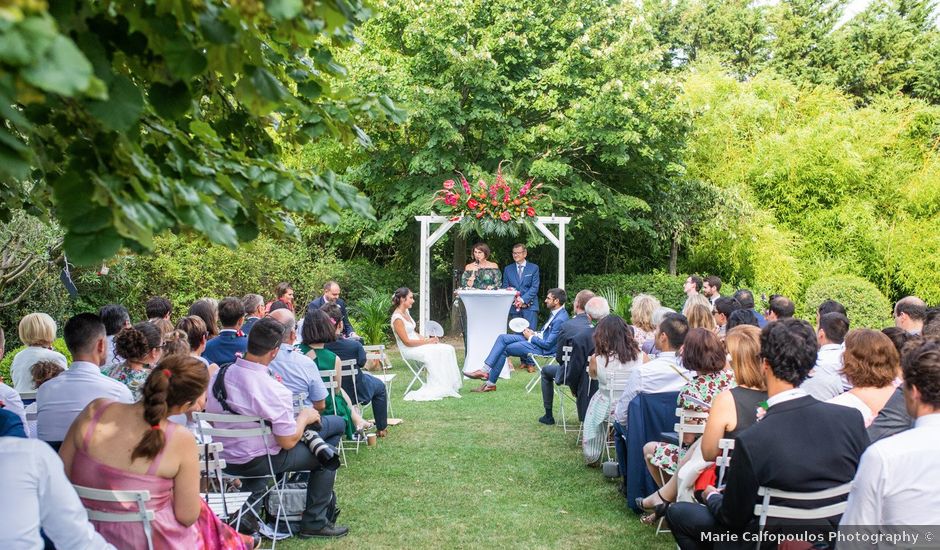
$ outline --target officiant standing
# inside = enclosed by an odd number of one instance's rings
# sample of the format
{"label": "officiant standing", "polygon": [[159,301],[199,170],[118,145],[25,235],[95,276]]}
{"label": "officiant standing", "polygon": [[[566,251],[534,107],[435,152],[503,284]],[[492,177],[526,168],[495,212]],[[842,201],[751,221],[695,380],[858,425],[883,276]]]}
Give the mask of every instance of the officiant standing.
{"label": "officiant standing", "polygon": [[520,243],[513,246],[512,251],[513,263],[505,267],[502,284],[503,288],[514,288],[518,294],[514,303],[510,308],[509,320],[520,316],[527,320],[531,329],[537,327],[538,303],[537,297],[539,286],[540,275],[538,266],[526,261],[527,251],[526,246]]}

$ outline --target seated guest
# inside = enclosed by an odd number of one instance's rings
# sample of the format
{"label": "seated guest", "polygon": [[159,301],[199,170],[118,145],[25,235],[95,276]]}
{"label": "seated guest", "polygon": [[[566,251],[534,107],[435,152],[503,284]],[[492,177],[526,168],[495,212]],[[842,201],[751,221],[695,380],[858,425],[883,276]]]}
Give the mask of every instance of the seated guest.
{"label": "seated guest", "polygon": [[849,328],[849,320],[843,314],[836,312],[821,314],[818,323],[817,337],[820,345],[816,363],[808,378],[801,387],[808,393],[817,399],[826,401],[842,393],[851,387],[843,372],[843,342]]}
{"label": "seated guest", "polygon": [[203,356],[211,363],[222,365],[234,362],[237,356],[243,356],[247,348],[247,336],[240,331],[244,321],[245,311],[241,300],[234,297],[227,297],[220,301],[218,309],[218,315],[222,328],[217,336],[208,341]]}
{"label": "seated guest", "polygon": [[[696,373],[680,391],[677,400],[678,409],[695,412],[708,412],[714,399],[718,394],[735,386],[734,373],[728,366],[724,347],[717,335],[702,328],[690,328],[682,346],[681,359],[684,367]],[[656,480],[675,475],[689,445],[695,441],[694,434],[685,434],[682,448],[675,444],[652,441],[646,444],[643,449],[652,478]],[[743,326],[738,330],[746,330]],[[705,422],[697,421],[700,425]]]}
{"label": "seated guest", "polygon": [[42,384],[63,373],[65,370],[58,362],[50,361],[41,361],[36,363],[31,367],[30,371],[33,383],[36,388],[39,388]]}
{"label": "seated guest", "polygon": [[182,318],[177,322],[176,329],[186,334],[188,343],[190,348],[190,355],[198,359],[210,370],[210,374],[214,374],[219,366],[210,362],[202,356],[208,341],[208,332],[205,323],[201,317],[196,315],[191,315]]}
{"label": "seated guest", "polygon": [[193,316],[197,316],[202,319],[206,328],[207,340],[210,340],[218,335],[219,331],[218,326],[218,304],[214,299],[204,298],[193,303],[189,308],[188,315]]}
{"label": "seated guest", "polygon": [[130,389],[135,401],[140,399],[142,387],[150,373],[152,367],[162,358],[163,346],[162,336],[157,328],[151,322],[141,322],[131,327],[123,329],[114,339],[116,356],[124,358],[123,362],[105,366],[102,370],[102,374],[124,384]]}
{"label": "seated guest", "polygon": [[899,327],[893,326],[885,327],[881,332],[891,340],[900,357],[903,353],[904,348],[907,342],[917,337],[911,334]]}
{"label": "seated guest", "polygon": [[843,305],[837,301],[829,299],[822,302],[817,308],[816,327],[819,327],[821,317],[828,313],[839,313],[847,317],[847,311]]}
{"label": "seated guest", "polygon": [[[654,327],[658,327],[666,316],[671,313],[677,313],[673,309],[663,306],[659,306],[654,312],[651,319]],[[654,333],[654,337],[641,344],[641,350],[651,358],[654,358],[662,351],[656,347],[656,339]]]}
{"label": "seated guest", "polygon": [[895,381],[898,377],[900,368],[900,358],[891,340],[881,332],[869,329],[856,329],[849,332],[845,338],[844,363],[843,372],[852,386],[852,389],[828,400],[828,402],[855,408],[862,414],[866,428],[869,426],[896,390]]}
{"label": "seated guest", "polygon": [[[306,442],[299,444],[308,426],[322,421],[320,414],[313,408],[302,408],[295,418],[291,392],[271,376],[267,365],[278,355],[285,327],[275,319],[263,318],[255,324],[248,338],[248,346],[245,356],[219,370],[211,379],[206,411],[214,413],[226,412],[260,417],[270,423],[274,441],[268,440],[264,446],[258,438],[235,438],[213,437],[223,444],[222,456],[227,462],[226,472],[236,475],[263,476],[269,473],[269,454],[277,473],[310,471],[307,485],[306,504],[298,530],[293,532],[301,537],[340,537],[348,534],[348,528],[334,524],[338,511],[333,493],[336,471],[324,468]],[[243,489],[253,493],[254,500],[266,490],[266,479],[242,479]],[[335,447],[339,444],[339,436],[334,436],[325,440]],[[221,395],[224,402],[220,402],[217,395]],[[239,427],[237,423],[226,427]]]}
{"label": "seated guest", "polygon": [[108,353],[105,361],[104,366],[109,366],[123,361],[123,358],[116,356],[114,340],[115,336],[123,329],[131,326],[131,322],[129,313],[125,307],[119,304],[110,304],[101,308],[99,312],[99,316],[105,327],[108,346]]}
{"label": "seated guest", "polygon": [[[861,455],[868,443],[860,414],[852,409],[817,401],[798,387],[814,365],[818,344],[812,327],[803,320],[785,319],[767,325],[761,332],[762,369],[768,390],[768,410],[761,420],[738,435],[732,460],[726,475],[727,484],[723,494],[710,485],[702,492],[706,506],[684,502],[670,506],[666,515],[676,541],[681,549],[710,548],[709,535],[731,531],[741,540],[743,531],[756,532],[757,518],[754,514],[758,488],[764,486],[784,491],[811,492],[838,486],[852,481]],[[814,532],[821,527],[824,537],[835,528],[837,517],[800,528]],[[815,506],[815,502],[806,502],[804,506]],[[768,531],[774,531],[772,519]]]}
{"label": "seated guest", "polygon": [[[558,339],[562,325],[570,318],[564,306],[567,297],[564,289],[554,288],[549,290],[544,301],[550,312],[549,318],[538,333],[527,327],[521,335],[517,334],[505,334],[498,337],[484,363],[488,373],[486,383],[471,391],[478,392],[496,391],[496,382],[503,367],[508,357],[512,356],[521,357],[523,364],[530,364],[529,354],[550,355],[555,355],[558,349]],[[479,378],[483,371],[478,371],[467,376],[474,378]]]}
{"label": "seated guest", "polygon": [[908,296],[898,301],[895,305],[893,313],[896,326],[904,330],[912,335],[919,335],[923,331],[926,315],[926,305],[923,300],[915,296]]}
{"label": "seated guest", "polygon": [[[903,385],[896,388],[888,400],[875,417],[867,429],[871,443],[912,428],[913,420],[907,410],[902,389]],[[916,338],[901,328],[893,326],[884,328],[882,331],[892,342],[902,359],[907,342]],[[927,327],[925,326],[924,335],[929,337]]]}
{"label": "seated guest", "polygon": [[[209,376],[202,364],[190,357],[174,356],[161,362],[142,386],[142,399],[134,404],[124,404],[102,399],[93,400],[76,419],[64,440],[60,452],[66,473],[73,484],[103,490],[149,490],[151,499],[146,506],[155,513],[150,523],[154,548],[215,548],[222,547],[253,548],[254,542],[245,540],[217,518],[199,494],[199,462],[195,438],[186,428],[168,420],[168,416],[179,415],[203,408]],[[109,542],[120,548],[147,548],[144,532],[137,523],[92,521],[97,531]],[[103,512],[123,511],[125,504],[85,501],[86,507]]]}
{"label": "seated guest", "polygon": [[325,304],[330,303],[338,305],[342,313],[343,327],[342,338],[360,338],[356,334],[348,318],[347,310],[345,301],[340,297],[341,289],[338,283],[334,281],[327,281],[323,286],[323,294],[319,297],[308,304],[307,311],[308,313],[314,310],[322,308]]}
{"label": "seated guest", "polygon": [[585,462],[589,464],[598,463],[604,447],[607,443],[607,422],[611,415],[613,405],[620,396],[618,390],[612,397],[610,385],[627,380],[632,369],[642,366],[642,354],[632,334],[632,328],[619,316],[609,315],[599,321],[593,333],[594,353],[590,357],[587,372],[590,377],[598,381],[598,389],[591,398],[584,416],[582,446]]}
{"label": "seated guest", "polygon": [[266,304],[266,313],[283,308],[289,309],[292,312],[294,312],[294,306],[293,302],[294,296],[294,292],[290,283],[286,282],[279,282],[275,288],[275,300]]}
{"label": "seated guest", "polygon": [[336,334],[336,340],[325,343],[325,348],[335,354],[340,361],[356,360],[356,366],[359,372],[354,377],[342,376],[342,388],[344,392],[355,403],[362,405],[372,403],[376,429],[378,437],[385,437],[387,433],[388,403],[387,388],[383,382],[370,374],[366,373],[363,369],[366,363],[366,351],[358,339],[341,337],[343,330],[343,314],[341,308],[335,303],[327,303],[320,309],[330,317]]}
{"label": "seated guest", "polygon": [[184,332],[180,330],[174,330],[164,336],[163,354],[163,358],[172,355],[191,356],[191,348],[188,341],[188,335]]}
{"label": "seated guest", "polygon": [[173,332],[174,328],[173,324],[168,319],[159,319],[148,321],[150,324],[157,328],[161,335],[161,337],[165,339],[167,335]]}
{"label": "seated guest", "polygon": [[[4,413],[0,421],[0,437],[7,436],[27,437],[29,435],[25,408],[18,392],[11,387],[0,381],[0,410]],[[5,352],[5,336],[2,327],[0,327],[0,360],[2,360]]]}
{"label": "seated guest", "polygon": [[731,313],[725,326],[727,332],[738,326],[749,325],[759,327],[759,320],[756,313],[752,310],[748,309],[738,309]]}
{"label": "seated guest", "polygon": [[[593,328],[592,320],[586,311],[587,304],[596,297],[591,290],[581,290],[575,297],[573,308],[575,316],[562,324],[558,339],[559,343],[555,355],[555,363],[545,366],[541,373],[541,387],[545,415],[539,419],[540,423],[551,425],[555,423],[553,415],[554,384],[565,384],[569,386],[578,403],[579,398],[584,401],[584,409],[578,408],[578,418],[582,418],[589,398],[582,397],[592,393],[587,385],[590,381],[585,382],[584,374],[590,357],[594,352]],[[596,315],[602,318],[609,314],[609,306],[604,310],[605,302],[598,301]],[[565,347],[573,348],[568,357],[568,366],[565,370]],[[583,392],[581,384],[585,384]]]}
{"label": "seated guest", "polygon": [[249,333],[254,323],[265,315],[265,304],[262,296],[258,294],[248,294],[242,298],[243,308],[245,312],[246,318],[242,326],[242,332],[246,335]]}
{"label": "seated guest", "polygon": [[106,361],[108,347],[104,325],[96,314],[82,313],[69,319],[64,328],[64,340],[73,360],[69,368],[60,375],[45,383],[37,390],[37,428],[38,438],[51,444],[57,449],[75,418],[92,401],[99,398],[106,398],[123,403],[133,403],[135,399],[126,385],[101,374],[101,367]]}
{"label": "seated guest", "polygon": [[655,310],[661,307],[660,301],[653,296],[648,294],[639,294],[632,299],[630,314],[634,337],[638,345],[642,347],[645,342],[654,340],[653,339],[656,326],[652,323],[652,316]]}
{"label": "seated guest", "polygon": [[689,322],[690,329],[695,328],[701,328],[716,334],[718,328],[711,310],[711,306],[700,303],[696,300],[687,307],[688,312],[686,315]]}
{"label": "seated guest", "polygon": [[755,303],[753,293],[747,289],[740,289],[734,293],[734,297],[739,303],[742,309],[751,311],[756,319],[759,327],[762,328],[767,324],[767,320],[755,309]]}
{"label": "seated guest", "polygon": [[95,529],[89,521],[86,510],[72,485],[67,478],[60,457],[44,442],[17,437],[1,437],[0,442],[0,484],[4,487],[3,496],[0,500],[0,549],[40,549],[45,546],[40,529],[56,548],[82,550],[115,549]]}
{"label": "seated guest", "polygon": [[281,308],[271,313],[269,317],[276,320],[284,326],[284,337],[279,347],[278,353],[268,366],[269,370],[280,379],[281,383],[295,395],[306,394],[304,405],[311,407],[322,413],[326,406],[326,400],[329,394],[321,378],[319,370],[315,362],[293,346],[297,341],[297,326],[294,314],[285,308]]}
{"label": "seated guest", "polygon": [[4,402],[0,401],[0,438],[12,437],[28,439],[28,432],[27,423],[25,419],[15,412],[8,409]]}
{"label": "seated guest", "polygon": [[151,321],[155,321],[159,319],[170,320],[172,312],[172,304],[167,298],[160,296],[156,296],[148,299],[145,304],[146,318]]}
{"label": "seated guest", "polygon": [[771,297],[766,318],[770,322],[793,317],[795,312],[795,305],[793,301],[783,296],[777,296]]}
{"label": "seated guest", "polygon": [[687,318],[677,313],[667,313],[656,331],[656,347],[661,350],[656,358],[636,368],[632,369],[622,396],[617,402],[615,408],[615,415],[617,422],[626,427],[627,423],[627,413],[629,404],[639,393],[661,393],[679,391],[692,379],[692,373],[684,366],[677,356],[677,352],[683,345],[689,330]]}
{"label": "seated guest", "polygon": [[472,248],[473,261],[465,266],[465,270],[461,277],[460,287],[466,289],[500,289],[502,282],[502,277],[501,272],[497,264],[489,260],[491,252],[490,248],[484,243],[475,243]]}
{"label": "seated guest", "polygon": [[932,525],[940,515],[940,493],[936,489],[939,481],[935,458],[940,455],[940,345],[935,340],[918,344],[902,360],[904,381],[902,385],[910,415],[916,419],[913,428],[873,443],[862,456],[841,522],[843,526],[866,526],[877,532],[879,525]]}
{"label": "seated guest", "polygon": [[[757,421],[757,411],[759,404],[767,398],[760,369],[760,328],[746,325],[737,327],[728,334],[725,343],[737,386],[721,392],[713,399],[700,444],[703,460],[711,462],[719,455],[719,439],[735,439],[737,435]],[[644,523],[651,524],[664,515],[669,505],[677,500],[679,493],[678,476],[672,476],[662,488],[637,503],[638,508],[653,512],[650,516],[643,518]],[[691,453],[687,452],[679,463],[680,469]]]}
{"label": "seated guest", "polygon": [[702,305],[709,309],[709,313],[711,310],[711,304],[709,300],[703,295],[697,292],[696,294],[689,296],[685,302],[681,313],[688,318],[691,307],[695,305]]}
{"label": "seated guest", "polygon": [[374,426],[365,420],[353,406],[351,399],[342,388],[341,359],[324,345],[335,340],[336,332],[329,316],[320,309],[306,315],[303,328],[302,342],[298,350],[314,361],[325,383],[333,382],[338,389],[328,388],[328,394],[323,414],[341,416],[345,421],[347,439],[364,439],[363,431]]}
{"label": "seated guest", "polygon": [[26,392],[35,391],[29,371],[33,364],[40,361],[52,361],[60,364],[63,368],[67,367],[67,361],[64,355],[52,349],[56,334],[56,322],[46,313],[37,312],[25,315],[18,325],[19,340],[27,347],[14,354],[10,372],[14,389],[19,392]]}
{"label": "seated guest", "polygon": [[454,347],[448,344],[441,343],[437,337],[424,337],[416,332],[416,324],[409,312],[414,302],[413,292],[405,286],[394,291],[390,310],[391,320],[390,325],[398,347],[403,359],[423,363],[427,373],[426,381],[420,388],[407,393],[404,397],[405,401],[414,400],[419,401],[438,400],[444,397],[460,397],[458,392],[462,386],[462,378],[458,367]]}
{"label": "seated guest", "polygon": [[714,303],[714,309],[713,313],[718,329],[718,334],[720,338],[724,338],[728,330],[727,324],[733,312],[741,308],[740,304],[734,298],[723,296],[716,299]]}

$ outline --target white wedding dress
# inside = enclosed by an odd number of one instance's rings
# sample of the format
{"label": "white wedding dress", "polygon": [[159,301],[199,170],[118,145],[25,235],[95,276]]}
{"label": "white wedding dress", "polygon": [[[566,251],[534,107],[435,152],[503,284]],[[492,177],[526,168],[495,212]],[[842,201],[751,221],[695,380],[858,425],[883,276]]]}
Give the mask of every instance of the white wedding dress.
{"label": "white wedding dress", "polygon": [[406,394],[403,400],[410,401],[426,401],[439,400],[445,397],[460,397],[458,392],[462,385],[462,376],[457,364],[456,355],[453,346],[446,344],[428,344],[411,347],[404,345],[394,330],[394,323],[396,319],[402,320],[409,339],[417,339],[422,337],[415,332],[416,323],[409,316],[405,316],[396,311],[391,318],[392,330],[403,358],[412,363],[420,363],[426,366],[427,381],[423,386]]}

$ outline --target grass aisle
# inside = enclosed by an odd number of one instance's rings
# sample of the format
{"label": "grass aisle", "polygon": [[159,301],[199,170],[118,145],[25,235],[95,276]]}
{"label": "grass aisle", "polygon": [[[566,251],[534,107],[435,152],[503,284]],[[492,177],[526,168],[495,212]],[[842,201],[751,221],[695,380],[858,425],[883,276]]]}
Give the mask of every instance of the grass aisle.
{"label": "grass aisle", "polygon": [[350,536],[330,543],[296,539],[283,542],[283,548],[327,547],[436,548],[675,548],[670,535],[655,536],[654,530],[639,523],[637,516],[627,509],[615,483],[607,481],[598,470],[585,467],[573,433],[563,434],[560,427],[544,426],[536,421],[543,412],[538,388],[527,395],[523,386],[534,374],[514,372],[511,380],[500,380],[497,392],[482,394],[469,392],[479,381],[465,381],[460,400],[451,398],[435,402],[404,402],[401,395],[410,378],[404,365],[396,361],[392,412],[405,423],[390,429],[390,437],[379,440],[377,448],[362,446],[358,454],[350,453],[348,467],[340,469],[336,486],[342,513],[339,523],[351,526]]}

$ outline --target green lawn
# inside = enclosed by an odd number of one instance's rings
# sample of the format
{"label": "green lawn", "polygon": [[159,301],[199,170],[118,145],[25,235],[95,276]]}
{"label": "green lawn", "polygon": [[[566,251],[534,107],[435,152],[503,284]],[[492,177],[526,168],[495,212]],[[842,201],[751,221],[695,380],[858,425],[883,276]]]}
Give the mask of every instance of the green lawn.
{"label": "green lawn", "polygon": [[564,434],[560,427],[543,426],[536,419],[543,413],[538,389],[527,395],[523,386],[534,374],[514,372],[511,380],[500,380],[498,391],[479,395],[470,391],[479,381],[465,381],[462,398],[420,403],[401,401],[410,376],[405,365],[396,362],[392,402],[394,415],[405,422],[390,429],[389,437],[379,440],[377,447],[362,447],[358,455],[350,452],[348,467],[339,470],[336,488],[342,512],[339,523],[350,526],[350,535],[332,543],[295,539],[277,545],[290,549],[315,547],[394,548],[675,548],[670,535],[655,536],[654,529],[641,524],[618,493],[616,483],[606,480],[599,470],[585,467],[573,433]]}

